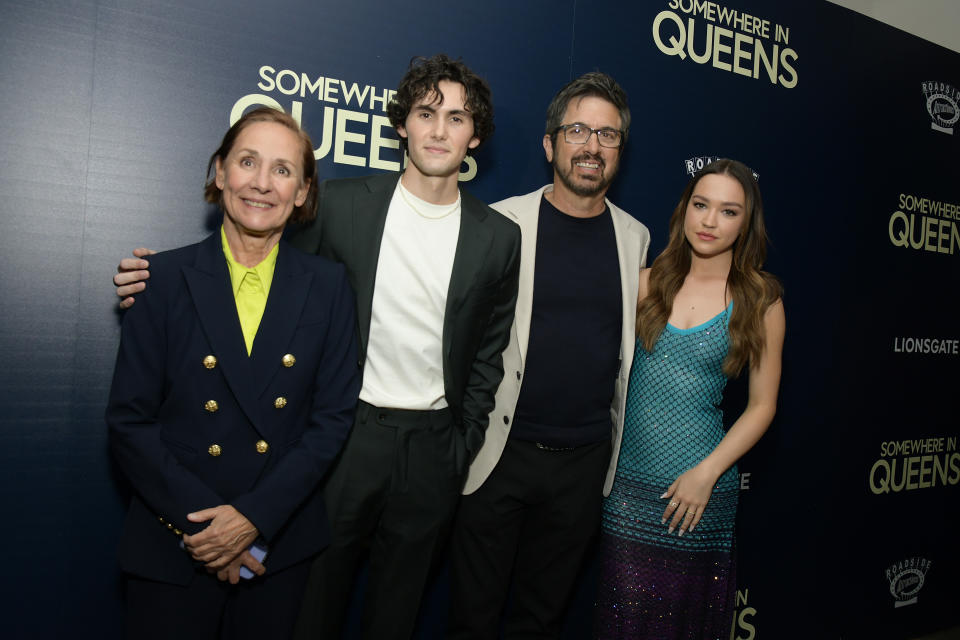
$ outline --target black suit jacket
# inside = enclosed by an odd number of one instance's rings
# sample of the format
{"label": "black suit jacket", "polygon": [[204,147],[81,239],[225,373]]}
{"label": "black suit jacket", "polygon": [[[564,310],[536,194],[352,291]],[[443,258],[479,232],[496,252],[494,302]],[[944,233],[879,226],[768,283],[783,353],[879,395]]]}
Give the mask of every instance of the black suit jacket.
{"label": "black suit jacket", "polygon": [[[508,342],[516,302],[519,270],[520,234],[518,226],[461,189],[461,224],[446,302],[443,331],[443,362],[445,398],[462,433],[467,454],[471,458],[482,445],[488,414],[494,407],[494,394],[503,376],[502,353]],[[291,243],[308,252],[321,254],[345,265],[356,295],[360,346],[360,365],[364,362],[370,327],[372,303],[381,242],[388,208],[399,178],[398,174],[383,174],[374,176],[326,181],[321,186],[318,215],[314,223],[291,236]]]}
{"label": "black suit jacket", "polygon": [[[318,484],[342,446],[351,425],[360,381],[356,360],[354,300],[343,267],[318,257],[302,254],[282,241],[267,302],[250,357],[246,351],[219,232],[198,244],[151,256],[151,283],[125,315],[107,414],[112,451],[135,490],[120,542],[121,569],[151,579],[185,585],[195,572],[192,560],[179,546],[180,532],[195,534],[207,525],[187,522],[186,513],[230,503],[257,527],[271,549],[264,566],[273,573],[318,552],[328,541],[326,514]],[[204,365],[208,354],[217,358],[212,368]]]}

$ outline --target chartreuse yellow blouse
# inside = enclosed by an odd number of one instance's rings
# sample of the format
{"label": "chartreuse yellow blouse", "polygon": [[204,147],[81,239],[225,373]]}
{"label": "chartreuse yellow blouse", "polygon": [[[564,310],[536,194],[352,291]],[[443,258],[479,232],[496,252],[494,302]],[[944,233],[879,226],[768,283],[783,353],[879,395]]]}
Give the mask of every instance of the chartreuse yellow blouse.
{"label": "chartreuse yellow blouse", "polygon": [[224,229],[221,225],[221,235],[222,247],[227,260],[233,292],[248,355],[252,352],[253,343],[262,318],[275,269],[279,245],[274,246],[266,258],[254,267],[250,268],[238,263],[233,256],[228,244]]}

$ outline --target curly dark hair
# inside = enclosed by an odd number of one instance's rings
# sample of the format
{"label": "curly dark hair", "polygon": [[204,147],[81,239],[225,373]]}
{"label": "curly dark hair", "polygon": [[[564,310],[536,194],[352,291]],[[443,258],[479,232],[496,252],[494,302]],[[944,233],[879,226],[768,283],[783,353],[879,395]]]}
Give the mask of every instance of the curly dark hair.
{"label": "curly dark hair", "polygon": [[480,141],[478,147],[491,136],[494,130],[492,101],[490,88],[486,81],[471,70],[460,59],[454,60],[444,54],[438,54],[431,57],[416,57],[411,60],[410,66],[400,83],[396,93],[386,109],[392,126],[396,128],[405,125],[406,119],[413,107],[426,96],[432,93],[442,98],[438,83],[445,80],[461,84],[465,91],[465,106],[472,116],[475,137]]}
{"label": "curly dark hair", "polygon": [[216,184],[215,176],[210,176],[218,158],[223,162],[229,154],[237,138],[246,127],[256,122],[270,122],[282,125],[296,134],[300,144],[301,158],[304,182],[309,181],[309,186],[306,198],[303,204],[293,209],[289,222],[294,223],[308,222],[316,217],[318,186],[317,168],[312,140],[289,113],[271,107],[261,106],[245,114],[234,123],[224,136],[219,148],[210,157],[207,169],[207,180],[204,191],[205,200],[210,203],[217,204],[223,209],[222,191]]}

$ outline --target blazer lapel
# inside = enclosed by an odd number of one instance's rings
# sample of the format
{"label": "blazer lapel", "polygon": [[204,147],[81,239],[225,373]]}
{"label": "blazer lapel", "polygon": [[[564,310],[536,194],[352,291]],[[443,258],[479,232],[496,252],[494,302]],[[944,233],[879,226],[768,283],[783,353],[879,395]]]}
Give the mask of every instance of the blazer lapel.
{"label": "blazer lapel", "polygon": [[538,224],[542,197],[545,191],[552,189],[551,185],[521,197],[520,202],[512,209],[507,211],[507,215],[520,226],[522,240],[517,302],[516,306],[514,327],[517,337],[517,342],[522,364],[526,359],[532,314],[532,304],[534,292],[534,279]]}
{"label": "blazer lapel", "polygon": [[462,197],[461,222],[448,291],[444,317],[443,342],[444,359],[450,352],[450,341],[452,337],[451,324],[457,312],[464,302],[478,275],[483,270],[479,267],[484,264],[488,250],[492,241],[492,231],[481,222],[488,214],[484,207],[475,203],[467,197]]}
{"label": "blazer lapel", "polygon": [[266,306],[254,342],[250,359],[253,397],[258,398],[263,394],[274,375],[280,370],[282,357],[286,352],[295,332],[311,287],[313,275],[298,268],[290,246],[281,241],[274,273]]}
{"label": "blazer lapel", "polygon": [[218,360],[218,365],[238,403],[251,421],[256,422],[257,415],[251,363],[247,354],[229,276],[228,268],[222,251],[220,235],[217,231],[199,245],[195,265],[182,268],[201,325],[213,352]]}
{"label": "blazer lapel", "polygon": [[623,362],[632,363],[635,342],[635,322],[637,306],[640,264],[640,254],[630,249],[627,245],[637,245],[637,227],[628,214],[619,215],[614,206],[608,200],[607,205],[611,210],[615,234],[619,262],[622,293],[622,310],[621,371]]}
{"label": "blazer lapel", "polygon": [[380,249],[387,213],[399,176],[376,176],[365,182],[368,191],[358,193],[354,198],[349,212],[352,229],[353,255],[357,257],[355,265],[355,289],[361,354],[365,354],[370,330],[373,297]]}

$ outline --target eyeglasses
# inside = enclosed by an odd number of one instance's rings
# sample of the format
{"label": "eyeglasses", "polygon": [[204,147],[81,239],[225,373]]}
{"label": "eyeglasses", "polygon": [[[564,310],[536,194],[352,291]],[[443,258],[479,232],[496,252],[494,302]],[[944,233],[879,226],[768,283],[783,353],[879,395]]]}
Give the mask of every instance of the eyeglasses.
{"label": "eyeglasses", "polygon": [[622,141],[623,135],[620,130],[609,128],[593,129],[581,123],[574,123],[557,127],[554,133],[563,131],[565,141],[574,144],[586,144],[591,136],[596,133],[599,144],[604,147],[613,148],[619,147]]}

